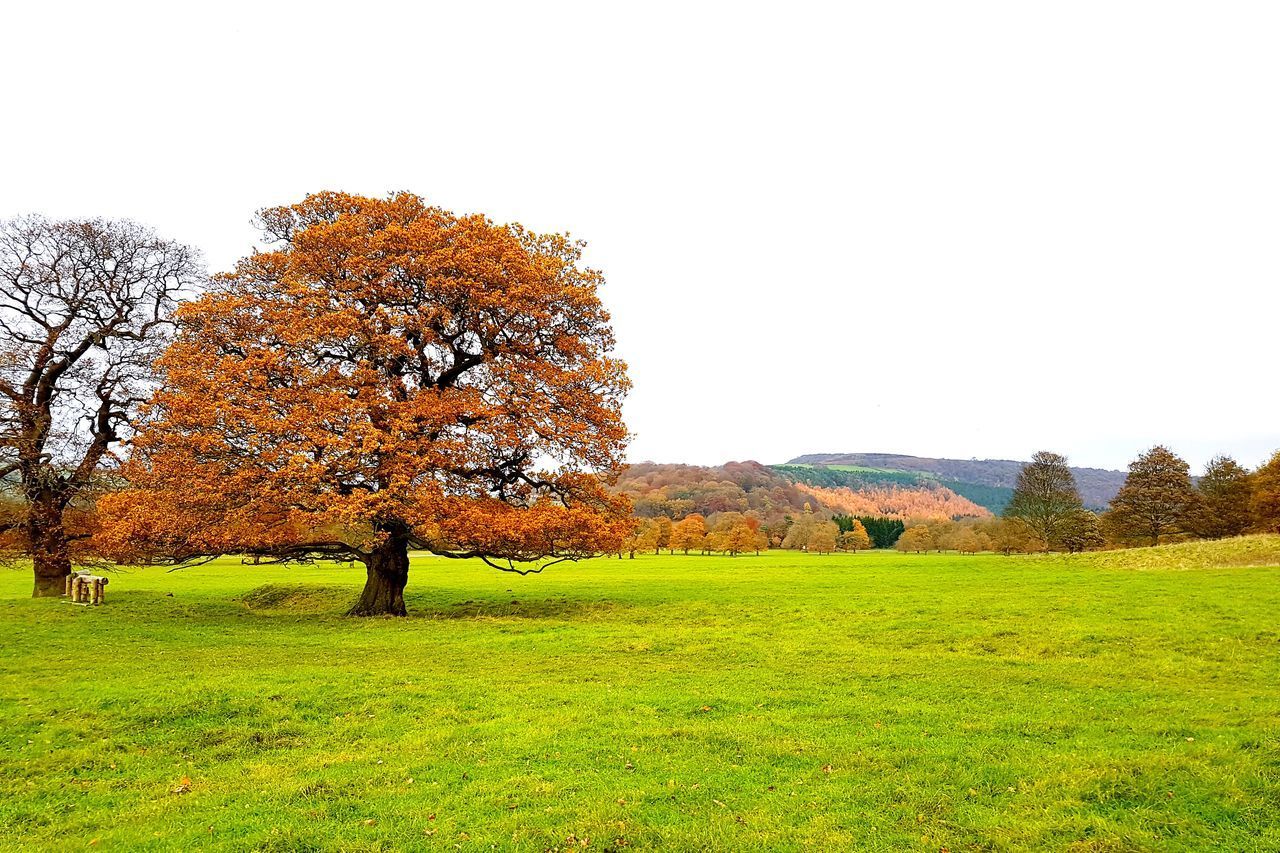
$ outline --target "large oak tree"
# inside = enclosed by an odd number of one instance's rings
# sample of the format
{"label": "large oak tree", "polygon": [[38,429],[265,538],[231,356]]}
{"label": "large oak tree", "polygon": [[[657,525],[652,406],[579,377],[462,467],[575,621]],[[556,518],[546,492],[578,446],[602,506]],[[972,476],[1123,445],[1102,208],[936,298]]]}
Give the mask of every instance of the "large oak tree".
{"label": "large oak tree", "polygon": [[160,238],[145,227],[126,221],[51,221],[38,216],[0,222],[0,487],[13,494],[0,525],[8,530],[7,543],[33,558],[35,596],[62,594],[77,542],[89,532],[71,518],[82,518],[117,442],[126,437],[136,408],[151,390],[151,362],[163,346],[171,312],[180,296],[201,279],[199,260],[193,248]]}
{"label": "large oak tree", "polygon": [[262,211],[261,224],[272,244],[215,281],[210,293],[180,310],[177,338],[158,363],[164,380],[126,469],[132,487],[103,502],[104,546],[121,559],[193,560],[207,555],[238,553],[292,561],[328,557],[361,561],[368,579],[352,615],[404,614],[410,548],[458,558],[478,557],[503,570],[528,573],[555,562],[617,550],[630,525],[627,502],[606,492],[606,481],[619,466],[627,437],[620,404],[629,386],[598,291],[603,276],[581,264],[582,245],[562,235],[539,235],[477,215],[454,215],[408,193],[379,198],[320,192],[295,205]]}

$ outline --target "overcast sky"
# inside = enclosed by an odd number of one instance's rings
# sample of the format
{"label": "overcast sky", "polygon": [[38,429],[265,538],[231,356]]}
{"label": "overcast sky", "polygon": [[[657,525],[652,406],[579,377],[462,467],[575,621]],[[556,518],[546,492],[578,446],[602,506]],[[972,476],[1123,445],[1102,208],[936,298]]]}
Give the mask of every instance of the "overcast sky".
{"label": "overcast sky", "polygon": [[1280,49],[1280,4],[1218,2],[733,4],[370,3],[13,3],[1,12],[5,129],[0,135],[0,215],[128,216],[201,248],[216,271],[253,247],[252,211],[325,188],[372,194],[407,188],[442,206],[586,238],[636,387],[626,406],[634,460],[779,462],[805,452],[872,451],[960,457],[1024,458],[1042,447],[1066,453],[1074,464],[1119,468],[1152,443],[1165,442],[1198,466],[1219,450],[1254,465],[1280,445]]}

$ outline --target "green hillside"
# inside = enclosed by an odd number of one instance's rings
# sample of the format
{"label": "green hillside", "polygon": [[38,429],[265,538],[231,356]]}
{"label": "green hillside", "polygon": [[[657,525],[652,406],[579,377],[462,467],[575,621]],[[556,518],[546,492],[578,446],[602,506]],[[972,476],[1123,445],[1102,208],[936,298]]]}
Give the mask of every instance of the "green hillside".
{"label": "green hillside", "polygon": [[[933,478],[972,500],[997,512],[1006,504],[1024,462],[1015,460],[993,459],[957,459],[922,457],[883,453],[822,453],[802,455],[789,461],[787,467],[816,466],[825,468],[910,473]],[[1071,467],[1083,504],[1092,509],[1105,509],[1124,481],[1126,472],[1085,467]],[[961,491],[972,486],[992,487],[998,491]],[[953,483],[963,484],[955,489]]]}

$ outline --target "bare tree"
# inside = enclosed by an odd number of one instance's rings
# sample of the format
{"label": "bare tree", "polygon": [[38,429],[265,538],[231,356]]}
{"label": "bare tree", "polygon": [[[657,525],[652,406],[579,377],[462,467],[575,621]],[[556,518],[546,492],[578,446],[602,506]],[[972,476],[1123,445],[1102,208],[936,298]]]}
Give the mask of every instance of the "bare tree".
{"label": "bare tree", "polygon": [[68,531],[68,514],[88,497],[113,457],[112,446],[126,437],[130,422],[151,385],[151,363],[167,340],[171,314],[182,295],[197,284],[202,275],[198,253],[190,247],[159,238],[149,229],[129,221],[52,221],[34,216],[0,222],[0,483],[11,498],[0,525],[34,562],[34,596],[59,595],[71,568],[72,541],[84,532]]}

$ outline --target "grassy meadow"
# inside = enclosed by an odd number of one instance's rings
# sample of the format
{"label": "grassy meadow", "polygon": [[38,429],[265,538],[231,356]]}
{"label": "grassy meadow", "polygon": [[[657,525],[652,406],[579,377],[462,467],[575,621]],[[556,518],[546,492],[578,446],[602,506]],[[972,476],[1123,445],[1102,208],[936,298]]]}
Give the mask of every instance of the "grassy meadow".
{"label": "grassy meadow", "polygon": [[460,849],[885,850],[1278,850],[1280,838],[1280,536],[1072,557],[772,553],[741,557],[653,556],[556,566],[542,576],[513,577],[477,564],[417,556],[410,579],[408,619],[344,619],[364,577],[359,566],[246,566],[231,558],[174,573],[152,568],[115,575],[101,609],[30,598],[30,571],[0,571],[0,848],[8,850],[343,850]]}

